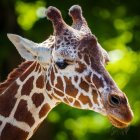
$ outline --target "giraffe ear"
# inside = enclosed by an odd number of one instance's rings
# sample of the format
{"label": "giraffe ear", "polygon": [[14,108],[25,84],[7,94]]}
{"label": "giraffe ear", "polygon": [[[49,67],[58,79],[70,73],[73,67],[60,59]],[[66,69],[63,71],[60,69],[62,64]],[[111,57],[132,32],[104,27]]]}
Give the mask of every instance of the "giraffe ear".
{"label": "giraffe ear", "polygon": [[24,38],[18,35],[12,34],[7,34],[7,35],[9,39],[15,46],[21,56],[26,60],[32,61],[37,60],[42,61],[40,62],[45,62],[49,59],[50,55],[50,49],[46,47],[41,45],[41,44],[36,43],[30,40]]}
{"label": "giraffe ear", "polygon": [[34,41],[31,41],[22,37],[18,35],[12,34],[7,34],[7,35],[9,39],[15,46],[21,56],[26,60],[34,60],[34,57],[37,56],[36,52],[34,50],[35,47],[36,49],[38,44],[33,42]]}

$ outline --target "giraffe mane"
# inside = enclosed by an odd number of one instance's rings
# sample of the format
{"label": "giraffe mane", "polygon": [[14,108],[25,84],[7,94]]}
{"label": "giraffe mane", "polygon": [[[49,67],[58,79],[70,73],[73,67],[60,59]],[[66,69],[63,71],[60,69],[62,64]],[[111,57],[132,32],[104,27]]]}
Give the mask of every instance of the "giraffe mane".
{"label": "giraffe mane", "polygon": [[24,61],[26,62],[22,62],[18,67],[19,68],[16,68],[9,74],[7,78],[4,82],[0,83],[0,94],[8,87],[14,82],[12,81],[15,81],[28,67],[34,62],[30,61]]}

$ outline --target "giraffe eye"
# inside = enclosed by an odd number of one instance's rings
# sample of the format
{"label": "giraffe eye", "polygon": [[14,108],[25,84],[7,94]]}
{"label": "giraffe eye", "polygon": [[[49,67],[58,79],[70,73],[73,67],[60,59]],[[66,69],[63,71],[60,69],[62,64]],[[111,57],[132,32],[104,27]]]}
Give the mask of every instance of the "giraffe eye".
{"label": "giraffe eye", "polygon": [[65,69],[68,65],[68,63],[64,60],[62,61],[57,61],[56,64],[60,69]]}
{"label": "giraffe eye", "polygon": [[115,95],[111,95],[109,101],[111,105],[119,105],[120,103],[120,98],[119,97]]}

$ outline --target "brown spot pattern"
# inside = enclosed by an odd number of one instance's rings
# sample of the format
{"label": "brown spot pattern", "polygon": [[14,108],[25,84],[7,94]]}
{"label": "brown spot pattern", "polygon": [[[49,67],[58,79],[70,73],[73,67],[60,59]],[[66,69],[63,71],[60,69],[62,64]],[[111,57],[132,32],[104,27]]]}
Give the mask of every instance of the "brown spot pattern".
{"label": "brown spot pattern", "polygon": [[56,97],[55,94],[51,94],[53,98],[59,101],[60,101],[60,98]]}
{"label": "brown spot pattern", "polygon": [[4,128],[1,134],[0,140],[25,140],[27,137],[28,136],[28,132],[26,132],[20,129],[15,126],[11,125],[12,124],[7,123]]}
{"label": "brown spot pattern", "polygon": [[86,66],[80,62],[78,62],[78,66],[79,64],[78,68],[77,68],[74,70],[80,73],[82,73],[86,68]]}
{"label": "brown spot pattern", "polygon": [[10,114],[16,102],[16,98],[14,97],[17,93],[17,91],[19,87],[16,83],[15,81],[5,92],[5,93],[0,96],[0,114],[5,117],[8,117]]}
{"label": "brown spot pattern", "polygon": [[32,97],[32,100],[35,106],[38,107],[43,103],[44,99],[44,97],[42,93],[34,93]]}
{"label": "brown spot pattern", "polygon": [[73,98],[67,97],[68,98],[64,98],[64,102],[67,104],[72,103],[73,102]]}
{"label": "brown spot pattern", "polygon": [[86,53],[84,56],[84,59],[88,66],[89,64],[90,66],[90,62],[89,57]]}
{"label": "brown spot pattern", "polygon": [[74,103],[74,106],[78,108],[81,108],[81,106],[79,102],[79,101],[76,100]]}
{"label": "brown spot pattern", "polygon": [[44,104],[39,113],[39,118],[41,118],[45,116],[49,111],[51,109],[49,104],[47,103],[45,104]]}
{"label": "brown spot pattern", "polygon": [[54,81],[55,77],[54,74],[54,70],[52,68],[50,76],[52,85],[54,85]]}
{"label": "brown spot pattern", "polygon": [[32,126],[35,122],[33,117],[32,116],[31,112],[28,111],[27,105],[27,101],[26,101],[22,99],[19,103],[16,111],[14,116],[17,121],[25,122],[30,126]]}
{"label": "brown spot pattern", "polygon": [[52,94],[48,94],[49,98],[52,99],[54,98],[50,95]]}
{"label": "brown spot pattern", "polygon": [[65,98],[63,99],[64,103],[69,104],[69,102],[67,98]]}
{"label": "brown spot pattern", "polygon": [[86,75],[88,76],[85,76],[86,81],[90,83],[91,81],[90,75]]}
{"label": "brown spot pattern", "polygon": [[63,91],[63,83],[61,78],[59,77],[57,77],[57,82],[55,86],[57,88]]}
{"label": "brown spot pattern", "polygon": [[39,71],[40,67],[41,68],[39,64],[36,64],[36,66],[35,71]]}
{"label": "brown spot pattern", "polygon": [[55,94],[59,95],[57,96],[63,97],[64,95],[64,93],[56,89],[54,89]]}
{"label": "brown spot pattern", "polygon": [[53,68],[54,72],[55,73],[59,72],[58,71],[56,67]]}
{"label": "brown spot pattern", "polygon": [[49,82],[49,79],[46,84],[46,89],[49,91],[51,91],[51,86]]}
{"label": "brown spot pattern", "polygon": [[75,76],[74,79],[76,83],[78,80],[78,76]]}
{"label": "brown spot pattern", "polygon": [[69,102],[73,102],[73,98],[68,97]]}
{"label": "brown spot pattern", "polygon": [[44,81],[45,83],[44,75],[40,75],[37,80],[36,82],[36,86],[41,89],[42,88],[44,87]]}
{"label": "brown spot pattern", "polygon": [[78,55],[79,59],[82,59],[82,56],[79,52]]}
{"label": "brown spot pattern", "polygon": [[83,104],[88,104],[91,108],[92,106],[92,105],[91,101],[89,97],[82,94],[80,94],[79,99]]}
{"label": "brown spot pattern", "polygon": [[92,79],[93,83],[95,84],[97,88],[104,87],[102,79],[99,79],[95,74]]}
{"label": "brown spot pattern", "polygon": [[19,67],[13,70],[8,76],[7,80],[5,82],[1,83],[0,84],[0,95],[3,91],[4,93],[4,90],[8,89],[6,88],[9,87],[13,82],[14,81],[28,68],[32,63],[33,62],[27,61],[26,61],[24,62],[20,65],[19,66]]}
{"label": "brown spot pattern", "polygon": [[95,104],[99,104],[97,99],[98,97],[98,93],[97,95],[96,91],[94,91],[93,96],[93,100]]}
{"label": "brown spot pattern", "polygon": [[36,65],[36,63],[34,63],[30,66],[29,66],[27,70],[21,75],[20,80],[23,81],[28,77],[28,74],[29,76],[31,72],[35,69]]}
{"label": "brown spot pattern", "polygon": [[77,97],[76,96],[78,92],[78,88],[77,90],[73,84],[72,85],[71,79],[69,79],[66,77],[64,77],[66,85],[66,94],[67,94],[73,97]]}
{"label": "brown spot pattern", "polygon": [[89,90],[89,85],[84,81],[82,81],[79,85],[81,88],[82,89],[86,91],[87,93]]}
{"label": "brown spot pattern", "polygon": [[33,83],[34,77],[33,76],[29,78],[23,86],[21,92],[22,95],[29,95],[30,94],[32,89],[33,89]]}

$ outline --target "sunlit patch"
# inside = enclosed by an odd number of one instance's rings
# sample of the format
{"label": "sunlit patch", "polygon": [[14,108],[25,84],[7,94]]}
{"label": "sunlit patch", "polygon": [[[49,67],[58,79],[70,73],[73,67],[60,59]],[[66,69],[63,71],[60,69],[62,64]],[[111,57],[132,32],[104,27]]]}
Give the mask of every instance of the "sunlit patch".
{"label": "sunlit patch", "polygon": [[[16,11],[18,15],[18,16],[17,20],[19,25],[20,25],[22,29],[27,30],[31,29],[36,21],[40,18],[42,18],[43,14],[42,13],[42,17],[40,13],[39,15],[39,11],[42,9],[39,10],[39,8],[44,6],[45,8],[45,3],[42,1],[38,1],[31,3],[26,3],[19,1],[16,4]],[[37,12],[35,11],[40,10]]]}
{"label": "sunlit patch", "polygon": [[108,53],[110,57],[111,63],[116,63],[114,62],[118,61],[123,58],[124,54],[125,53],[121,50],[118,49],[111,51]]}
{"label": "sunlit patch", "polygon": [[59,122],[61,117],[60,117],[59,113],[55,111],[51,111],[48,116],[48,120],[53,123],[55,123]]}
{"label": "sunlit patch", "polygon": [[116,19],[115,21],[114,19],[114,25],[116,29],[126,30],[127,27],[124,20],[120,19]]}
{"label": "sunlit patch", "polygon": [[45,7],[39,7],[36,12],[38,18],[42,18],[46,17],[45,13],[46,9]]}
{"label": "sunlit patch", "polygon": [[66,129],[71,130],[74,136],[78,138],[82,139],[82,137],[86,135],[87,132],[97,133],[96,134],[101,132],[101,131],[105,130],[110,127],[106,118],[98,114],[94,115],[96,114],[92,115],[90,115],[78,117],[75,121],[75,119],[70,119],[72,118],[67,119],[64,123]]}
{"label": "sunlit patch", "polygon": [[130,81],[131,75],[135,73],[137,71],[138,67],[138,55],[136,53],[129,49],[125,48],[121,49],[114,50],[109,52],[109,55],[111,60],[108,66],[107,65],[107,70],[111,73],[115,81],[118,85],[120,88],[124,88],[128,83]]}

